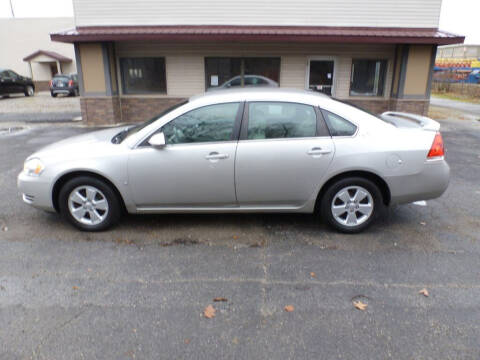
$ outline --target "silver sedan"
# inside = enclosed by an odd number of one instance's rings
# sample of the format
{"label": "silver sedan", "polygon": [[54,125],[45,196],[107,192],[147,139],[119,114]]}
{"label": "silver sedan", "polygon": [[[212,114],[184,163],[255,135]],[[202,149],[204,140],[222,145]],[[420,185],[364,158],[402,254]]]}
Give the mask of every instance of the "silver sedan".
{"label": "silver sedan", "polygon": [[44,148],[27,158],[18,179],[18,186],[25,202],[41,209],[59,212],[78,229],[90,231],[103,230],[118,222],[123,213],[268,212],[320,213],[324,220],[339,231],[351,233],[361,231],[369,225],[385,206],[439,197],[448,188],[449,168],[444,158],[444,149],[438,123],[428,118],[411,114],[388,112],[377,117],[350,105],[313,92],[278,89],[250,89],[215,92],[193,98],[166,111],[146,123],[98,131],[64,140]]}

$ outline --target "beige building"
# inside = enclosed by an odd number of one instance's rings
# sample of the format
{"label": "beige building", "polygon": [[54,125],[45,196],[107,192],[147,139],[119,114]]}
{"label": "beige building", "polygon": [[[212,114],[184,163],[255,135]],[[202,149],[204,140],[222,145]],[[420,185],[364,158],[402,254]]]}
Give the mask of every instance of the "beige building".
{"label": "beige building", "polygon": [[462,44],[456,44],[454,45],[448,45],[439,47],[437,53],[437,58],[449,59],[453,58],[454,59],[480,59],[480,45]]}
{"label": "beige building", "polygon": [[203,0],[166,0],[159,2],[144,0],[74,0],[76,28],[52,34],[52,40],[74,44],[81,82],[80,86],[83,117],[90,123],[106,123],[144,121],[171,105],[211,88],[254,85],[265,81],[278,83],[282,87],[310,89],[352,102],[377,113],[389,109],[424,113],[428,110],[432,71],[437,45],[463,43],[464,37],[438,30],[441,0],[404,0],[400,3],[395,0],[343,0],[333,1],[321,0],[277,1],[261,0],[225,1]]}
{"label": "beige building", "polygon": [[76,73],[75,56],[74,47],[70,44],[55,42],[51,41],[50,34],[65,29],[74,27],[74,18],[17,18],[13,19],[0,19],[0,44],[2,44],[2,51],[0,51],[0,68],[6,69],[10,69],[24,76],[32,77],[38,90],[46,89],[46,87],[53,74],[60,72],[65,73]]}

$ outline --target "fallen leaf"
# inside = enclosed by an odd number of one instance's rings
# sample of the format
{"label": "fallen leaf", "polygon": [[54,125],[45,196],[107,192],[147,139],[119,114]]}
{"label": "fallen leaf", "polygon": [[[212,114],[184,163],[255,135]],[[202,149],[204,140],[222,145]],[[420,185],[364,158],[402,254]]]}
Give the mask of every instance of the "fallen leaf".
{"label": "fallen leaf", "polygon": [[311,272],[310,275],[311,277],[316,278],[316,276],[315,272]]}
{"label": "fallen leaf", "polygon": [[294,310],[294,306],[292,305],[286,305],[284,309],[286,312],[293,312]]}
{"label": "fallen leaf", "polygon": [[421,294],[425,296],[426,297],[430,296],[429,295],[428,290],[425,288],[424,288],[418,292],[420,293],[418,294]]}
{"label": "fallen leaf", "polygon": [[365,311],[368,305],[360,301],[354,301],[353,303],[354,307],[362,311]]}
{"label": "fallen leaf", "polygon": [[233,237],[234,240],[237,240],[238,238],[237,234],[236,236],[235,234]]}
{"label": "fallen leaf", "polygon": [[204,315],[205,317],[210,319],[214,317],[215,317],[215,312],[216,312],[215,308],[211,305],[208,305],[204,310]]}
{"label": "fallen leaf", "polygon": [[425,226],[426,224],[426,222],[420,222],[421,225]]}
{"label": "fallen leaf", "polygon": [[73,288],[72,286],[73,290],[77,290],[80,288],[77,286],[73,286]]}
{"label": "fallen leaf", "polygon": [[190,343],[190,339],[184,339],[184,344],[188,345]]}
{"label": "fallen leaf", "polygon": [[215,302],[227,302],[228,300],[227,298],[221,297],[217,297],[212,300]]}

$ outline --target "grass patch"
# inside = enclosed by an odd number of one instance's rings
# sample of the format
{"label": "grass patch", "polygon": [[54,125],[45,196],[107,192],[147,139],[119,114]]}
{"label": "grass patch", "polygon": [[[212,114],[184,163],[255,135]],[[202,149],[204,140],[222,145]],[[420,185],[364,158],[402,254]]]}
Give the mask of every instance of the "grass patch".
{"label": "grass patch", "polygon": [[432,96],[439,98],[453,100],[467,102],[476,104],[480,104],[480,98],[478,97],[473,97],[471,96],[454,93],[443,92],[441,93],[436,92],[432,92]]}
{"label": "grass patch", "polygon": [[460,119],[458,120],[471,120],[475,118],[474,116],[465,113],[459,110],[441,107],[430,105],[429,110],[427,116],[435,120]]}

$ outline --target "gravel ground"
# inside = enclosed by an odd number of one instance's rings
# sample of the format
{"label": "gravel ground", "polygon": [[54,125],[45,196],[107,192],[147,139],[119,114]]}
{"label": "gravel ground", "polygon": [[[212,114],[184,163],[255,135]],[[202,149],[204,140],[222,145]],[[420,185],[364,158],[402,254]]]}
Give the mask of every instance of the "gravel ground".
{"label": "gravel ground", "polygon": [[[480,193],[480,123],[466,115],[463,119],[450,116],[443,110],[436,110],[440,115],[452,173],[450,186],[443,196],[422,206],[410,204],[389,209],[367,232],[350,237],[329,230],[310,215],[184,215],[126,216],[118,227],[107,232],[90,234],[76,231],[55,215],[36,210],[22,203],[16,189],[16,177],[26,156],[42,146],[63,138],[92,130],[73,126],[34,126],[14,134],[0,136],[0,317],[0,359],[347,359],[480,359],[480,237],[479,233]],[[210,303],[216,310],[216,316],[209,320],[202,315]],[[364,312],[352,305],[357,299],[368,305]],[[419,294],[422,288],[428,289],[429,297]],[[293,312],[284,311],[286,305],[293,305]],[[212,301],[217,297],[227,298],[225,302]]]}
{"label": "gravel ground", "polygon": [[51,97],[50,92],[39,92],[33,97],[26,97],[22,94],[15,95],[5,98],[0,98],[0,123],[11,122],[62,122],[71,121],[75,118],[81,116],[80,104],[79,97],[69,97],[60,95],[55,98]]}

